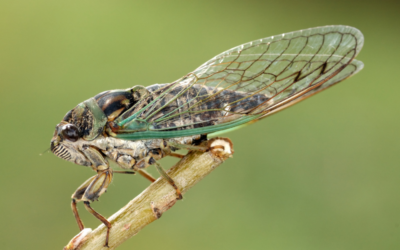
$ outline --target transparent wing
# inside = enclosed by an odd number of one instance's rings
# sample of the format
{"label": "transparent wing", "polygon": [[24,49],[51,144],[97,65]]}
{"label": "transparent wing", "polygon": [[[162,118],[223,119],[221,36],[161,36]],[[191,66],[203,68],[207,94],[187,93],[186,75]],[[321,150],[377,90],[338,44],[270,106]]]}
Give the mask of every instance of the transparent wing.
{"label": "transparent wing", "polygon": [[[218,55],[205,63],[185,77],[170,84],[154,85],[148,88],[149,93],[147,97],[142,99],[130,114],[126,114],[125,118],[131,115],[149,124],[148,130],[157,131],[171,131],[195,129],[193,133],[203,132],[209,133],[241,125],[256,119],[260,119],[285,108],[327,88],[361,70],[363,66],[361,62],[353,60],[363,46],[363,35],[359,30],[346,26],[326,26],[302,30],[257,40],[235,47]],[[134,131],[128,125],[125,132]]]}
{"label": "transparent wing", "polygon": [[[360,51],[364,41],[362,33],[357,29],[346,26],[327,26],[293,32],[276,36],[269,37],[244,44],[231,49],[209,60],[193,72],[199,79],[198,84],[226,88],[236,91],[242,91],[252,94],[264,94],[273,100],[271,107],[267,107],[268,110],[283,104],[281,102],[299,94],[328,80],[344,69]],[[344,71],[339,78],[345,79],[349,71]]]}

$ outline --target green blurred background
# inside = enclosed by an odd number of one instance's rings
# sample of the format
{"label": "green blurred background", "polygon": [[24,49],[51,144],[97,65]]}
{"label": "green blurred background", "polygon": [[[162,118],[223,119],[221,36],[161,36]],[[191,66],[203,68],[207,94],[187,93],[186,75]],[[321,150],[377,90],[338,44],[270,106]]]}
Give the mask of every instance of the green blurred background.
{"label": "green blurred background", "polygon": [[[399,82],[400,1],[321,1],[317,0],[289,1],[121,1],[89,0],[83,1],[15,0],[0,2],[0,69],[1,139],[0,148],[1,164],[0,187],[2,191],[0,239],[1,249],[61,249],[78,231],[70,206],[70,196],[81,183],[94,174],[90,169],[61,160],[49,153],[38,155],[48,148],[55,126],[70,109],[80,102],[104,90],[170,82],[184,75],[215,55],[234,46],[259,38],[316,26],[342,24],[358,27],[365,35],[365,46],[358,57],[366,66],[359,74],[332,88],[283,112],[228,135],[235,144],[235,155],[186,194],[185,198],[159,220],[122,245],[118,249],[270,249],[311,250],[400,249],[400,189]],[[92,206],[107,218],[150,184],[139,176],[116,175],[106,195]],[[96,228],[100,223],[80,205],[81,216],[87,227]],[[162,160],[163,166],[171,166],[174,160]]]}

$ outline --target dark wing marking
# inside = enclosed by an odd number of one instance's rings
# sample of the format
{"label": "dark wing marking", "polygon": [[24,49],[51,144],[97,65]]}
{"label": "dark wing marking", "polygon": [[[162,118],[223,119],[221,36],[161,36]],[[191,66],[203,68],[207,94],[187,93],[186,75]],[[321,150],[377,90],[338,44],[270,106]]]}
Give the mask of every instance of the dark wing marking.
{"label": "dark wing marking", "polygon": [[324,90],[344,80],[357,73],[362,69],[363,69],[364,65],[362,62],[354,59],[355,60],[351,61],[349,65],[348,65],[340,72],[327,81],[315,88],[311,90],[288,102],[284,105],[280,106],[280,107],[273,110],[260,117],[260,119],[275,113],[295,104]]}

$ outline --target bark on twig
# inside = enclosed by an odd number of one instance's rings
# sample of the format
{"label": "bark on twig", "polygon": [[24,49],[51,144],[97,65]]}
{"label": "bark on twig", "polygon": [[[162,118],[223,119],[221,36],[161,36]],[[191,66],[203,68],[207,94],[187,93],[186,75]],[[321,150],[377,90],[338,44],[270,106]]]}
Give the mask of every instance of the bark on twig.
{"label": "bark on twig", "polygon": [[[68,250],[107,249],[114,249],[125,241],[138,233],[142,228],[161,217],[162,214],[173,206],[176,202],[176,193],[174,188],[163,178],[159,178],[140,194],[108,219],[112,225],[109,241],[109,248],[103,247],[106,235],[106,227],[102,224],[94,230],[86,229],[83,230],[71,240],[64,250]],[[206,152],[191,151],[181,160],[166,173],[173,179],[183,194],[233,154],[232,142],[228,139],[222,138],[215,138],[204,143],[211,149]]]}

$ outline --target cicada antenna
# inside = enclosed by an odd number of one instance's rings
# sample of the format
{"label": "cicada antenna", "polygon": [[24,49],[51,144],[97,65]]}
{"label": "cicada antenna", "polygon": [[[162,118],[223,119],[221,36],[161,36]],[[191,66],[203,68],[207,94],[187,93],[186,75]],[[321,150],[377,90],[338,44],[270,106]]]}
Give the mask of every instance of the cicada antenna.
{"label": "cicada antenna", "polygon": [[50,151],[50,148],[47,149],[38,155],[41,156],[46,153]]}

